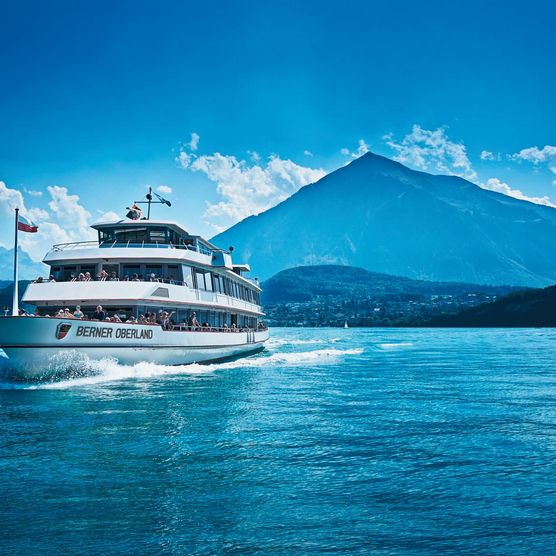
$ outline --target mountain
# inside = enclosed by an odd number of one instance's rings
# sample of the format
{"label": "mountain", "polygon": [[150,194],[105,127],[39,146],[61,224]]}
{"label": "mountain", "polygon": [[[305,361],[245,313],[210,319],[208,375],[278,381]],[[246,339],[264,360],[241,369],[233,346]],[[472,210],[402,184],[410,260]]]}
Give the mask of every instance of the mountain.
{"label": "mountain", "polygon": [[[13,301],[13,281],[0,281],[0,315],[4,315],[7,309],[11,309]],[[31,306],[25,304],[21,304],[21,299],[27,287],[30,282],[27,280],[18,280],[18,295],[20,306],[27,309],[31,307]]]}
{"label": "mountain", "polygon": [[422,281],[372,272],[360,268],[337,265],[321,265],[290,268],[280,272],[262,284],[263,289],[262,300],[268,324],[276,326],[342,326],[346,320],[353,326],[423,326],[435,316],[456,313],[464,309],[492,301],[517,289],[509,286],[489,286],[463,283]]}
{"label": "mountain", "polygon": [[412,170],[387,158],[368,153],[350,164],[331,173],[315,183],[304,187],[282,203],[256,216],[251,216],[212,239],[218,245],[235,247],[235,258],[251,264],[255,276],[263,280],[284,269],[301,265],[332,264],[352,265],[379,272],[419,279],[495,284],[543,286],[556,282],[556,210],[483,189],[459,177],[434,175]]}
{"label": "mountain", "polygon": [[[49,269],[48,266],[42,263],[33,261],[25,252],[19,250],[19,278],[24,279],[34,279],[39,276],[47,277]],[[10,250],[0,247],[0,280],[4,280],[13,281],[13,259],[14,253],[12,248]]]}
{"label": "mountain", "polygon": [[410,295],[454,295],[480,293],[491,295],[502,295],[517,289],[510,286],[490,286],[452,282],[436,282],[412,279],[368,271],[362,268],[338,265],[321,265],[296,267],[282,271],[263,283],[262,303],[265,305],[279,303],[303,302],[312,300],[318,297],[361,298],[371,295],[389,296]]}
{"label": "mountain", "polygon": [[431,326],[454,327],[556,327],[556,285],[545,288],[516,292],[501,298],[492,303],[482,304],[476,307],[468,308],[457,314],[436,316],[427,324]]}

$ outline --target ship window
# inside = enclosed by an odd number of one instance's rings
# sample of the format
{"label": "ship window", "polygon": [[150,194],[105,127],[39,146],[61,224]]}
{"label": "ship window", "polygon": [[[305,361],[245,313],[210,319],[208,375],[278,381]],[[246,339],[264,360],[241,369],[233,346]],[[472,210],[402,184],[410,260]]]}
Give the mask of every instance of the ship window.
{"label": "ship window", "polygon": [[150,241],[153,243],[167,243],[168,241],[167,234],[167,230],[165,229],[151,229],[149,233],[150,235]]}
{"label": "ship window", "polygon": [[193,280],[192,271],[191,267],[186,265],[182,265],[183,281],[188,287],[192,288],[194,287]]}
{"label": "ship window", "polygon": [[140,265],[132,265],[126,264],[122,266],[122,278],[126,278],[133,279],[134,275],[140,276],[141,272],[140,271]]}
{"label": "ship window", "polygon": [[162,277],[162,265],[146,265],[145,270],[146,279],[149,280],[151,279],[151,275],[154,274],[154,278],[159,279],[163,278]]}
{"label": "ship window", "polygon": [[197,289],[205,289],[204,277],[204,273],[196,269],[195,273],[195,277],[196,281]]}
{"label": "ship window", "polygon": [[129,229],[115,230],[115,240],[117,243],[134,244],[142,245],[144,242],[148,242],[147,229],[145,228],[135,228],[133,229]]}
{"label": "ship window", "polygon": [[93,276],[94,278],[96,271],[96,265],[80,265],[80,272],[84,274],[87,272],[89,272],[92,278]]}
{"label": "ship window", "polygon": [[211,272],[205,272],[205,287],[207,291],[213,291],[212,277]]}
{"label": "ship window", "polygon": [[99,230],[99,241],[100,243],[107,242],[112,242],[113,240],[113,231],[114,230],[111,229],[107,230]]}
{"label": "ship window", "polygon": [[198,289],[200,289],[208,291],[212,291],[211,273],[207,271],[196,270],[196,275],[197,285]]}
{"label": "ship window", "polygon": [[67,266],[63,267],[63,280],[66,281],[72,280],[72,279],[77,277],[77,266]]}
{"label": "ship window", "polygon": [[214,290],[219,293],[222,293],[222,277],[216,274],[213,275],[214,285]]}
{"label": "ship window", "polygon": [[173,282],[181,282],[180,270],[179,266],[175,265],[169,265],[167,266],[166,275],[166,279]]}

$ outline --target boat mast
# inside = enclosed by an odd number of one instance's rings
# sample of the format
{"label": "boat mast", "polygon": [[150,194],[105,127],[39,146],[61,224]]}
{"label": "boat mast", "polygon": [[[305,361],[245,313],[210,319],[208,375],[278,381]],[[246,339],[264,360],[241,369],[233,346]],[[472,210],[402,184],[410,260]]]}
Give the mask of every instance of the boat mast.
{"label": "boat mast", "polygon": [[150,216],[151,204],[164,204],[171,208],[171,202],[156,193],[154,193],[158,200],[153,202],[153,196],[152,187],[149,186],[148,192],[146,196],[147,201],[134,201],[134,205],[146,204],[148,205],[146,218],[143,218],[143,220],[150,220]]}

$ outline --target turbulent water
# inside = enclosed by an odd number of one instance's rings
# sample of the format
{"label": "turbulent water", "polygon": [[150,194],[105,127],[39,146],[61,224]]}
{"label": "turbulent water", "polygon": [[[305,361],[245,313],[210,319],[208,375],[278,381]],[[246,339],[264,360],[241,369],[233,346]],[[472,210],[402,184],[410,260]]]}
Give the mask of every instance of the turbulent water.
{"label": "turbulent water", "polygon": [[110,360],[89,364],[89,376],[38,384],[3,382],[0,391],[0,549],[2,554],[370,554],[544,554],[554,552],[556,536],[556,331],[544,330],[274,329],[266,351],[250,358],[216,365],[172,367],[143,364],[123,367]]}

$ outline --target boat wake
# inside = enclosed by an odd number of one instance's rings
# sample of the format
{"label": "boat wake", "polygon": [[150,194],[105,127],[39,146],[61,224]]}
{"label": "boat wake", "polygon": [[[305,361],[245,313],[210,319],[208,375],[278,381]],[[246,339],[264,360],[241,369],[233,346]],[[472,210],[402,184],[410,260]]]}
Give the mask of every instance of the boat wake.
{"label": "boat wake", "polygon": [[[30,389],[34,390],[53,389],[63,389],[98,385],[129,380],[143,380],[160,377],[185,376],[196,377],[210,375],[221,370],[256,368],[271,366],[284,366],[333,363],[343,356],[361,354],[363,349],[337,349],[330,348],[309,351],[270,353],[265,353],[255,356],[243,358],[228,362],[209,364],[194,364],[170,366],[147,362],[142,362],[132,365],[123,365],[112,359],[92,360],[83,355],[79,361],[78,370],[75,359],[72,359],[71,368],[64,376],[59,375],[57,379],[46,382],[6,382],[0,383],[0,389]],[[67,361],[55,361],[56,370],[61,371]]]}
{"label": "boat wake", "polygon": [[378,348],[384,350],[391,350],[404,349],[409,347],[413,347],[414,344],[411,342],[400,342],[398,343],[384,343],[378,344]]}

